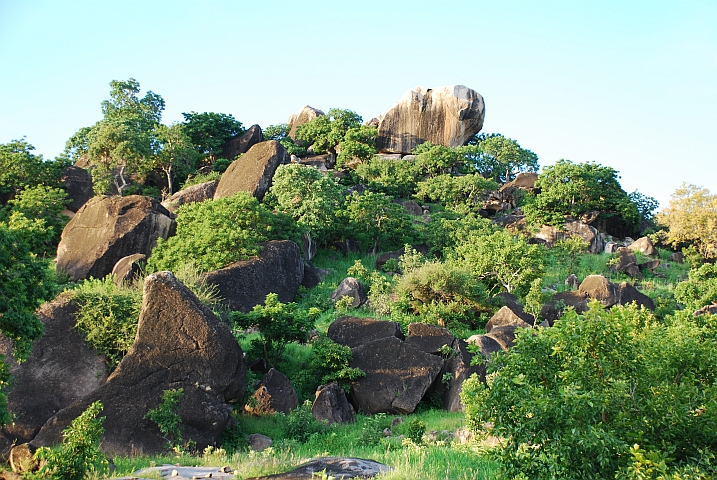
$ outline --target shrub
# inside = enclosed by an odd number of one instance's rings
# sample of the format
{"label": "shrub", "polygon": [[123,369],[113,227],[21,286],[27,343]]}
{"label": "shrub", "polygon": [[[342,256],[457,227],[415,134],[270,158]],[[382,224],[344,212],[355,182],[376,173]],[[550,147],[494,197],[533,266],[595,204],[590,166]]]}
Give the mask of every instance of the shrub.
{"label": "shrub", "polygon": [[656,452],[669,459],[668,467],[681,468],[694,463],[701,453],[717,445],[717,397],[717,362],[714,323],[699,326],[687,318],[678,318],[668,325],[658,323],[648,311],[634,307],[614,307],[606,312],[596,301],[583,316],[570,311],[551,328],[519,331],[512,350],[496,354],[489,366],[486,386],[475,376],[465,382],[461,397],[466,409],[467,422],[472,429],[480,430],[487,421],[494,424],[492,433],[504,439],[504,447],[493,452],[500,458],[502,478],[610,478],[630,464],[630,446],[636,443],[647,452]]}
{"label": "shrub", "polygon": [[63,431],[63,440],[61,445],[53,449],[42,447],[38,449],[35,455],[40,461],[40,469],[35,473],[26,474],[26,478],[37,479],[68,480],[83,480],[91,471],[100,474],[108,471],[109,463],[106,456],[100,450],[101,437],[104,432],[103,424],[105,417],[97,417],[102,410],[102,402],[97,401],[92,404]]}
{"label": "shrub", "polygon": [[191,186],[221,179],[221,173],[217,171],[212,171],[206,174],[198,173],[192,176],[189,176],[182,186],[182,189],[185,189]]}
{"label": "shrub", "polygon": [[418,183],[415,196],[421,200],[440,203],[449,209],[458,213],[465,213],[480,210],[488,192],[497,190],[498,186],[496,182],[484,178],[476,173],[462,176],[439,175]]}
{"label": "shrub", "polygon": [[73,301],[78,305],[79,309],[76,319],[76,327],[84,336],[87,342],[101,354],[105,355],[111,368],[116,367],[130,348],[135,338],[139,316],[141,310],[142,294],[139,289],[133,288],[119,287],[115,285],[112,277],[108,276],[104,280],[92,279],[82,281],[72,293]]}
{"label": "shrub", "polygon": [[374,157],[363,162],[356,167],[355,173],[362,181],[368,184],[369,188],[373,191],[400,198],[409,198],[415,191],[417,179],[413,161],[404,160],[386,160],[379,157]]}
{"label": "shrub", "polygon": [[[63,189],[50,187],[45,185],[35,185],[27,188],[18,193],[16,197],[7,203],[12,206],[11,211],[20,213],[30,220],[38,219],[43,220],[48,232],[49,242],[55,245],[59,238],[61,233],[69,218],[62,213],[70,201],[66,193]],[[32,249],[38,253],[44,253],[48,249],[49,245],[44,245],[44,249]]]}
{"label": "shrub", "polygon": [[348,230],[347,235],[354,235],[365,249],[371,249],[374,255],[381,249],[399,248],[411,239],[411,221],[402,206],[392,202],[392,198],[384,195],[367,191],[361,194],[355,192],[346,199],[346,205],[345,214],[348,221]]}
{"label": "shrub", "polygon": [[307,400],[289,413],[287,417],[286,430],[287,436],[292,439],[302,443],[306,442],[311,435],[322,432],[326,427],[326,425],[316,420],[312,413],[311,406],[311,402]]}
{"label": "shrub", "polygon": [[419,445],[423,443],[423,436],[425,432],[426,428],[425,424],[417,418],[413,418],[408,424],[406,432],[406,435],[414,444]]}
{"label": "shrub", "polygon": [[259,337],[252,341],[252,353],[264,358],[268,365],[274,366],[281,357],[287,342],[305,342],[308,338],[310,330],[314,327],[315,318],[319,311],[314,308],[307,310],[301,310],[297,304],[292,302],[286,304],[279,302],[277,293],[268,293],[264,305],[256,305],[251,312],[244,314],[240,312],[233,312],[232,318],[236,327],[240,329],[246,329],[255,325],[259,330]]}
{"label": "shrub", "polygon": [[348,392],[351,382],[366,375],[365,372],[357,368],[351,368],[349,365],[352,359],[352,353],[350,347],[339,344],[322,335],[317,337],[311,342],[312,348],[312,353],[310,369],[315,377],[320,379],[320,384],[327,384],[333,382],[337,382],[344,390]]}
{"label": "shrub", "polygon": [[690,269],[688,279],[678,284],[675,289],[675,296],[678,301],[690,309],[695,310],[713,303],[717,303],[717,264],[704,264],[696,268]]}
{"label": "shrub", "polygon": [[258,254],[260,250],[259,243],[270,240],[288,239],[297,240],[300,235],[295,221],[290,217],[282,213],[273,213],[248,193],[240,192],[233,196],[202,202],[182,205],[178,210],[176,235],[167,240],[159,239],[146,268],[151,272],[163,270],[176,270],[184,263],[191,262],[202,272],[219,269],[231,263]]}
{"label": "shrub", "polygon": [[162,435],[167,441],[168,448],[175,447],[181,447],[182,441],[182,437],[180,425],[182,421],[180,416],[176,412],[180,401],[184,395],[183,388],[173,389],[164,390],[162,396],[160,404],[155,408],[148,411],[144,418],[148,418],[157,424]]}

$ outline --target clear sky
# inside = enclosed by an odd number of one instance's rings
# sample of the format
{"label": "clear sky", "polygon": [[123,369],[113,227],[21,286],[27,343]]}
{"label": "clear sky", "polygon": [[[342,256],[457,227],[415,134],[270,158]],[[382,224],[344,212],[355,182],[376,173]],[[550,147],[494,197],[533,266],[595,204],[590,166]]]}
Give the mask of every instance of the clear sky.
{"label": "clear sky", "polygon": [[181,112],[210,111],[231,114],[245,125],[283,123],[306,103],[325,111],[332,107],[353,109],[367,120],[385,112],[410,88],[463,84],[484,95],[486,106],[485,132],[500,132],[538,154],[542,166],[564,157],[577,162],[594,161],[618,169],[625,191],[637,190],[666,204],[672,192],[684,181],[717,190],[717,0],[554,1],[421,1],[307,1],[259,0],[255,1],[111,0],[0,0],[0,144],[25,136],[47,159],[59,154],[72,133],[101,119],[100,102],[109,97],[109,81],[133,78],[166,100],[164,124],[182,120]]}

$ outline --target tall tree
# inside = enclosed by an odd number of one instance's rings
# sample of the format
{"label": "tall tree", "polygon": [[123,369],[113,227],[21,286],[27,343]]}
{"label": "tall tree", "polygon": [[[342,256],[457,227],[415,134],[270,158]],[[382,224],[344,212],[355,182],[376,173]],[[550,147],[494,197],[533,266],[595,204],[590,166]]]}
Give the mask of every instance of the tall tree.
{"label": "tall tree", "polygon": [[535,153],[520,146],[517,141],[498,134],[490,134],[473,141],[474,145],[468,145],[459,149],[473,164],[474,168],[483,176],[502,183],[510,181],[520,172],[537,171],[538,167],[538,157]]}
{"label": "tall tree", "polygon": [[209,164],[213,164],[218,156],[222,152],[222,148],[228,139],[244,132],[241,122],[237,121],[231,114],[226,114],[210,112],[199,113],[195,112],[183,113],[184,119],[184,130],[194,145],[196,150],[201,156],[206,158]]}
{"label": "tall tree", "polygon": [[659,223],[668,227],[667,242],[676,247],[692,244],[705,259],[717,259],[717,195],[711,194],[708,189],[684,183],[672,195],[668,205],[658,214],[657,219]]}
{"label": "tall tree", "polygon": [[189,137],[185,132],[184,125],[176,123],[170,126],[158,125],[155,130],[158,144],[158,150],[154,157],[154,168],[160,169],[166,176],[168,187],[168,195],[172,195],[174,191],[173,182],[175,170],[178,168],[184,170],[187,174],[194,167],[198,155]]}

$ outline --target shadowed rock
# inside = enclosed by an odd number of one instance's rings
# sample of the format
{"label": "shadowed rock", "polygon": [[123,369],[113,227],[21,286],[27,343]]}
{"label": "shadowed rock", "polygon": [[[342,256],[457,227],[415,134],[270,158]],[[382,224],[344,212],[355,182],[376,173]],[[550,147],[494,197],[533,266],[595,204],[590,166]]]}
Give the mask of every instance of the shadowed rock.
{"label": "shadowed rock", "polygon": [[331,384],[319,386],[316,392],[314,402],[312,406],[312,415],[319,421],[324,421],[330,424],[337,423],[342,424],[355,422],[355,414],[353,406],[349,403],[343,390],[336,382],[329,383]]}
{"label": "shadowed rock", "polygon": [[363,284],[357,279],[353,277],[346,277],[330,295],[330,300],[335,303],[336,302],[344,297],[348,297],[352,299],[351,307],[357,308],[363,304],[367,299]]}
{"label": "shadowed rock", "polygon": [[246,480],[309,480],[322,478],[322,475],[330,476],[337,479],[343,479],[360,478],[364,479],[374,477],[382,473],[390,472],[392,468],[375,461],[355,458],[325,457],[313,460],[289,472],[259,477],[254,477]]}
{"label": "shadowed rock", "polygon": [[246,412],[256,415],[272,414],[281,412],[287,414],[297,407],[298,403],[298,397],[294,388],[290,381],[284,374],[273,368],[272,367],[262,380],[259,386],[245,407]]}
{"label": "shadowed rock", "polygon": [[397,322],[382,321],[369,318],[362,318],[346,316],[342,316],[335,320],[328,328],[327,336],[335,342],[353,348],[372,341],[388,337],[395,337],[403,341],[404,336],[400,326]]}
{"label": "shadowed rock", "polygon": [[66,208],[72,212],[76,212],[94,196],[93,186],[91,174],[85,169],[72,165],[63,170],[61,181],[65,187],[66,192],[71,201]]}
{"label": "shadowed rock", "polygon": [[265,140],[260,125],[253,125],[242,134],[228,139],[222,148],[222,157],[227,159],[232,160],[238,155],[246,153],[251,147]]}
{"label": "shadowed rock", "polygon": [[180,207],[185,204],[200,202],[207,200],[213,199],[218,182],[218,180],[207,182],[190,186],[175,193],[168,199],[161,203],[169,212],[174,212]]}
{"label": "shadowed rock", "polygon": [[232,417],[229,403],[239,401],[243,395],[245,376],[245,366],[241,349],[227,326],[188,289],[169,272],[160,272],[147,277],[144,286],[142,310],[134,343],[117,368],[102,386],[59,412],[45,424],[31,443],[37,446],[47,446],[61,442],[61,432],[92,403],[98,400],[102,401],[105,433],[102,439],[102,450],[109,455],[157,454],[166,450],[167,440],[161,436],[158,426],[145,417],[149,410],[157,407],[165,390],[183,388],[184,394],[178,405],[183,439],[196,442],[198,450],[218,443],[222,433]]}
{"label": "shadowed rock", "polygon": [[455,340],[454,335],[448,329],[428,324],[415,322],[409,325],[408,330],[408,335],[405,341],[409,345],[413,346],[427,353],[434,354],[440,354],[443,347],[451,348]]}
{"label": "shadowed rock", "polygon": [[141,271],[141,266],[146,262],[147,256],[143,254],[134,254],[123,258],[118,261],[113,268],[111,273],[114,278],[114,281],[116,285],[120,286],[125,283],[132,283]]}

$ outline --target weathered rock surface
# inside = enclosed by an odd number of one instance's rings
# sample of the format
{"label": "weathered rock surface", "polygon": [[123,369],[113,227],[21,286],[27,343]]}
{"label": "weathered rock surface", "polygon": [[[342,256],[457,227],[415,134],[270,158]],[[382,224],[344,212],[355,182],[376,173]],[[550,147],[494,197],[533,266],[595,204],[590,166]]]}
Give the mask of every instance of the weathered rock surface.
{"label": "weathered rock surface", "polygon": [[309,480],[319,478],[325,474],[337,479],[365,478],[371,478],[383,473],[391,471],[390,467],[375,461],[356,458],[322,457],[311,461],[289,472],[280,474],[251,478],[246,480]]}
{"label": "weathered rock surface", "polygon": [[216,189],[214,199],[231,196],[241,191],[249,193],[261,201],[271,185],[272,178],[279,165],[290,163],[290,156],[284,147],[277,141],[269,140],[257,144],[251,147],[248,152],[238,159],[232,162],[222,176]]}
{"label": "weathered rock surface", "polygon": [[617,251],[619,255],[617,263],[611,265],[610,269],[614,271],[622,272],[634,278],[643,278],[639,267],[637,264],[637,260],[635,254],[630,249],[623,247],[619,247]]}
{"label": "weathered rock surface", "polygon": [[330,295],[330,299],[332,302],[336,302],[344,297],[350,297],[352,300],[351,307],[357,308],[366,302],[367,298],[365,292],[363,284],[357,279],[353,277],[346,277]]}
{"label": "weathered rock surface", "polygon": [[460,394],[463,382],[473,374],[477,374],[482,381],[485,381],[486,369],[486,365],[485,361],[476,365],[472,365],[474,355],[468,351],[468,343],[460,339],[456,339],[451,347],[455,353],[444,361],[444,366],[440,374],[440,378],[447,374],[451,375],[447,385],[440,383],[443,390],[442,398],[444,407],[447,411],[454,412],[463,411],[463,406],[460,399]]}
{"label": "weathered rock surface", "polygon": [[77,212],[82,206],[94,196],[93,186],[91,174],[86,169],[73,165],[65,168],[62,174],[61,181],[64,185],[68,196],[72,201],[67,205],[67,209],[73,212]]}
{"label": "weathered rock surface", "polygon": [[66,226],[62,233],[57,253],[57,269],[67,273],[73,282],[90,277],[102,278],[111,272],[117,261],[126,256],[139,253],[149,256],[159,237],[165,239],[175,234],[176,222],[170,217],[170,213],[155,200],[145,196],[133,195],[124,197],[94,197],[82,207]]}
{"label": "weathered rock surface", "polygon": [[485,329],[487,333],[491,332],[493,328],[510,325],[518,327],[528,328],[533,326],[535,319],[530,315],[523,311],[522,306],[509,306],[507,305],[500,308],[491,318],[486,324]]}
{"label": "weathered rock surface", "polygon": [[264,141],[263,134],[260,125],[254,124],[242,134],[228,139],[222,148],[222,157],[227,159],[232,160],[238,155],[245,153],[254,145]]}
{"label": "weathered rock surface", "polygon": [[651,241],[648,237],[642,237],[626,247],[633,251],[638,251],[645,255],[649,256],[653,256],[659,254]]}
{"label": "weathered rock surface", "polygon": [[335,342],[353,348],[375,340],[389,337],[393,337],[403,340],[404,338],[400,325],[396,322],[382,321],[369,318],[362,318],[347,316],[342,316],[332,322],[327,331],[327,336]]}
{"label": "weathered rock surface", "polygon": [[535,192],[535,183],[537,179],[537,173],[531,172],[524,172],[518,174],[515,179],[502,185],[498,190],[490,193],[487,199],[484,203],[483,207],[492,216],[504,211],[517,208],[519,198],[518,191],[529,192]]}
{"label": "weathered rock surface", "polygon": [[298,403],[298,397],[294,388],[290,381],[284,374],[273,368],[272,367],[262,380],[258,388],[253,395],[251,400],[245,406],[245,411],[252,414],[257,415],[271,414],[280,412],[287,414],[297,407]]}
{"label": "weathered rock surface", "polygon": [[213,199],[218,182],[218,180],[212,181],[190,186],[175,193],[168,199],[161,203],[169,212],[174,212],[181,206],[188,203],[203,202],[203,201]]}
{"label": "weathered rock surface", "polygon": [[251,259],[239,261],[219,270],[207,273],[201,277],[207,284],[216,285],[219,293],[225,303],[233,309],[248,313],[254,306],[263,304],[268,293],[276,293],[282,303],[292,302],[304,277],[304,265],[298,245],[294,242],[289,240],[264,242],[259,256]]}
{"label": "weathered rock surface", "polygon": [[103,412],[105,433],[102,440],[102,450],[111,455],[156,454],[166,450],[166,442],[155,423],[145,417],[148,411],[159,405],[163,391],[182,388],[184,393],[178,407],[184,440],[193,440],[199,450],[218,443],[222,433],[231,419],[231,406],[227,403],[239,401],[243,395],[245,379],[245,366],[241,349],[227,326],[218,318],[187,288],[169,272],[160,272],[147,277],[144,284],[143,301],[136,337],[131,349],[105,383],[88,395],[60,411],[45,424],[31,443],[37,446],[46,446],[61,442],[61,432],[94,401],[100,400],[104,407]]}
{"label": "weathered rock surface", "polygon": [[418,144],[429,141],[435,144],[450,147],[455,147],[463,145],[482,128],[485,114],[485,104],[482,96],[473,90],[461,85],[455,85],[434,89],[417,87],[405,93],[399,101],[385,114],[378,127],[377,147],[378,151],[409,154]]}
{"label": "weathered rock surface", "polygon": [[63,294],[54,300],[42,305],[37,313],[44,326],[44,334],[33,343],[31,354],[27,360],[19,364],[13,358],[11,341],[3,336],[0,342],[0,353],[4,355],[12,377],[13,387],[8,394],[8,411],[14,415],[13,422],[0,429],[0,455],[4,457],[8,454],[11,445],[29,442],[54,414],[89,394],[105,382],[107,371],[104,358],[87,345],[82,335],[75,329],[77,306],[68,294]]}
{"label": "weathered rock surface", "polygon": [[515,332],[517,328],[521,328],[513,325],[505,325],[492,328],[490,332],[486,334],[486,337],[489,337],[495,340],[500,345],[503,350],[508,350],[513,346],[515,339]]}
{"label": "weathered rock surface", "polygon": [[353,406],[349,403],[345,393],[337,383],[333,382],[329,384],[321,386],[317,389],[314,402],[312,406],[312,414],[320,422],[324,421],[329,424],[337,423],[342,424],[355,422],[355,414]]}
{"label": "weathered rock surface", "polygon": [[534,236],[544,240],[553,246],[557,240],[564,240],[572,236],[578,236],[588,243],[588,251],[591,253],[602,253],[605,248],[605,237],[601,234],[593,227],[578,220],[570,219],[566,219],[564,226],[564,230],[560,230],[555,227],[546,225],[541,227],[540,231]]}
{"label": "weathered rock surface", "polygon": [[501,351],[503,348],[500,343],[493,338],[485,335],[473,335],[466,340],[467,344],[472,344],[478,346],[481,356],[486,360],[490,359],[491,355],[496,352]]}
{"label": "weathered rock surface", "polygon": [[366,343],[352,349],[353,359],[349,366],[359,368],[365,372],[366,376],[353,382],[350,394],[351,403],[360,411],[367,414],[384,413],[406,414],[413,412],[428,389],[434,382],[442,369],[443,361],[440,357],[423,352],[409,345],[395,337],[391,336]]}
{"label": "weathered rock surface", "polygon": [[142,264],[146,262],[147,256],[143,254],[134,254],[121,258],[115,265],[112,270],[111,274],[114,278],[115,284],[119,286],[125,283],[131,283],[140,273]]}
{"label": "weathered rock surface", "polygon": [[298,114],[292,114],[287,121],[289,130],[288,136],[293,140],[296,141],[296,131],[298,127],[324,114],[321,110],[312,107],[308,105],[305,105]]}
{"label": "weathered rock surface", "polygon": [[627,305],[631,303],[636,303],[638,307],[642,307],[654,311],[656,307],[652,299],[638,290],[633,286],[626,282],[622,282],[619,286],[619,291],[620,299],[619,301],[620,305]]}
{"label": "weathered rock surface", "polygon": [[620,297],[619,288],[602,275],[590,275],[583,280],[578,290],[578,291],[588,297],[597,300],[605,307],[610,307],[619,303]]}
{"label": "weathered rock surface", "polygon": [[417,322],[409,324],[408,331],[408,335],[405,341],[407,344],[427,353],[436,355],[440,355],[442,347],[452,348],[456,338],[448,329],[433,325]]}

